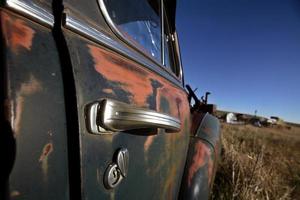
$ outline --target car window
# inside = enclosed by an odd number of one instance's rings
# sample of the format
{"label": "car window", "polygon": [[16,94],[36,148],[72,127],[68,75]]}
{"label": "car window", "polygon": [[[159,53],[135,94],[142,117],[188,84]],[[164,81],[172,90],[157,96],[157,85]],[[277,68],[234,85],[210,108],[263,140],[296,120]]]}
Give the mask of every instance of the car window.
{"label": "car window", "polygon": [[124,37],[132,43],[136,47],[142,50],[147,52],[152,57],[159,62],[162,62],[161,57],[161,24],[160,5],[159,0],[120,0],[104,0],[104,3],[109,16],[113,24],[121,36]]}

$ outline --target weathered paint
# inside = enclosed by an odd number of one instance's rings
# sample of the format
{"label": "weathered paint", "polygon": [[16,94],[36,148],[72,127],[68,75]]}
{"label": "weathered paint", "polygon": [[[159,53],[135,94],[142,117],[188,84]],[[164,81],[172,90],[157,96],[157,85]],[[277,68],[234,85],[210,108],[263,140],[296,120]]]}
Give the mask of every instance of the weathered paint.
{"label": "weathered paint", "polygon": [[[138,106],[145,107],[150,107],[149,97],[155,96],[156,107],[152,109],[167,113],[180,119],[182,123],[180,128],[184,131],[185,121],[188,117],[189,109],[185,92],[173,86],[163,78],[145,69],[134,62],[126,59],[116,54],[92,45],[88,45],[95,64],[95,70],[104,77],[112,84],[118,85],[129,97],[129,102]],[[148,150],[155,138],[154,136],[149,136],[144,143],[145,152]],[[102,91],[112,91],[112,88],[106,88]],[[182,132],[183,134],[187,133]]]}
{"label": "weathered paint", "polygon": [[[100,48],[90,45],[89,46],[90,52],[93,58],[95,65],[95,70],[102,75],[109,81],[113,81],[121,87],[125,91],[130,93],[130,101],[140,106],[149,106],[146,103],[147,97],[151,95],[153,91],[152,92],[151,82],[149,74],[142,70],[133,69],[135,66],[133,64],[124,62],[123,60],[117,58],[117,55],[111,54],[113,53],[106,52]],[[107,90],[108,88],[102,88]]]}
{"label": "weathered paint", "polygon": [[[179,190],[181,177],[183,172],[189,137],[190,122],[189,107],[187,99],[187,95],[182,88],[177,87],[163,77],[134,61],[124,57],[124,56],[88,41],[65,30],[64,32],[71,57],[76,87],[78,107],[81,145],[83,188],[83,198],[110,198],[114,191],[114,198],[131,199],[139,199],[143,198],[154,199],[172,199],[176,198]],[[85,105],[102,98],[110,98],[130,104],[166,113],[181,120],[181,132],[175,133],[165,133],[164,129],[152,130],[143,130],[140,136],[136,135],[137,133],[128,132],[116,133],[109,135],[98,136],[92,135],[87,132],[83,112]],[[99,173],[103,178],[103,173],[110,162],[115,151],[121,147],[129,149],[130,156],[128,176],[120,184],[115,190],[106,190],[103,186],[99,186]]]}
{"label": "weathered paint", "polygon": [[191,134],[196,137],[198,137],[210,143],[213,147],[217,146],[220,142],[220,136],[221,138],[220,131],[220,124],[218,119],[212,115],[208,113],[204,113],[196,112],[192,115],[193,123],[191,130]]}
{"label": "weathered paint", "polygon": [[209,184],[210,184],[213,170],[213,164],[211,148],[201,140],[198,140],[194,145],[194,151],[192,155],[192,162],[188,170],[188,179],[187,177],[188,183],[188,187],[191,187],[192,184],[192,180],[196,174],[199,169],[203,167],[207,164],[208,172],[207,170],[207,175],[209,180]]}
{"label": "weathered paint", "polygon": [[[189,113],[189,107],[186,94],[183,90],[179,89],[166,80],[162,77],[140,66],[136,63],[127,59],[121,57],[121,56],[93,45],[88,45],[89,50],[93,58],[95,70],[109,81],[111,85],[114,84],[119,86],[123,91],[127,93],[130,103],[136,104],[137,106],[150,107],[149,98],[154,95],[156,105],[153,109],[165,112],[184,121],[185,115],[181,119],[180,113]],[[113,91],[113,88],[103,88],[102,90],[106,92],[109,91]],[[184,124],[182,123],[182,129]]]}
{"label": "weathered paint", "polygon": [[218,119],[208,113],[203,113],[199,111],[195,111],[192,116],[191,137],[186,165],[181,187],[180,198],[185,199],[208,199],[210,191],[215,175],[218,158],[220,155],[219,147],[220,143],[220,125]]}
{"label": "weathered paint", "polygon": [[1,24],[2,32],[4,36],[6,45],[16,54],[18,54],[20,49],[21,48],[25,48],[28,50],[30,50],[35,31],[27,25],[25,21],[19,18],[15,18],[4,12],[1,12]]}
{"label": "weathered paint", "polygon": [[214,171],[215,160],[215,156],[214,151],[211,145],[204,141],[198,138],[191,138],[190,142],[187,160],[186,167],[182,182],[180,194],[180,199],[208,199]]}
{"label": "weathered paint", "polygon": [[[1,58],[1,67],[5,67],[5,88],[1,88],[5,94],[5,107],[6,119],[9,123],[16,146],[15,159],[13,167],[10,174],[7,192],[11,199],[69,199],[68,185],[67,146],[67,138],[63,86],[60,65],[56,48],[51,31],[29,20],[4,9],[0,9],[1,32],[2,37]],[[4,159],[2,163],[7,163]]]}

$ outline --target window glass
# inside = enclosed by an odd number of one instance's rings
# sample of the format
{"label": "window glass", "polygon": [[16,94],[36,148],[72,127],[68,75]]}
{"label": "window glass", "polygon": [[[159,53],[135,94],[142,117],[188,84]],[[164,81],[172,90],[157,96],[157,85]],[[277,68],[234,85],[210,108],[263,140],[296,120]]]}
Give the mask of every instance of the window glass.
{"label": "window glass", "polygon": [[161,62],[161,27],[160,6],[159,0],[104,0],[105,5],[108,13],[118,32],[129,41],[138,48],[145,51],[158,61]]}

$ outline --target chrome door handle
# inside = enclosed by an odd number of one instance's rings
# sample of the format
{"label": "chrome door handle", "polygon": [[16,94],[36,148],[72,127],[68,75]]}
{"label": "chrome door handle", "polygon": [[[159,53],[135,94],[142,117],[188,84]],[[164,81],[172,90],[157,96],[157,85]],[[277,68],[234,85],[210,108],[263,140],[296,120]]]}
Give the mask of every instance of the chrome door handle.
{"label": "chrome door handle", "polygon": [[145,128],[163,128],[170,132],[176,132],[180,131],[181,124],[179,119],[170,116],[166,114],[160,113],[152,110],[141,108],[136,107],[128,104],[109,99],[103,99],[103,100],[95,102],[89,105],[88,104],[86,117],[87,123],[87,127],[89,131],[94,134],[101,134],[122,131]]}

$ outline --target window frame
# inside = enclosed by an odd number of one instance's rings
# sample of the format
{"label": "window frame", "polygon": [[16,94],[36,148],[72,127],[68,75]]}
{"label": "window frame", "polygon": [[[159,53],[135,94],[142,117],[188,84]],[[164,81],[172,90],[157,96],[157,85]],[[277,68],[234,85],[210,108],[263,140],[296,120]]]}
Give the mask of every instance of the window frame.
{"label": "window frame", "polygon": [[[164,25],[163,44],[164,50],[163,63],[164,67],[171,71],[177,76],[181,75],[180,74],[179,66],[178,61],[179,63],[179,58],[176,57],[180,56],[176,53],[176,46],[174,33],[173,33],[169,30],[171,30],[168,17],[167,12],[164,8],[164,14],[163,12],[164,17],[164,21],[163,25]],[[167,66],[166,62],[165,62],[167,58],[165,57],[168,57],[170,64],[170,66]],[[168,51],[169,52],[165,52],[166,47],[165,44],[167,44]],[[166,35],[166,39],[165,37]]]}
{"label": "window frame", "polygon": [[179,50],[178,48],[179,46],[176,34],[176,32],[172,34],[170,32],[170,35],[174,40],[171,45],[172,45],[173,52],[174,71],[165,66],[165,52],[164,45],[165,41],[164,34],[165,18],[166,12],[164,6],[164,0],[159,0],[160,5],[160,9],[161,31],[161,62],[160,62],[152,56],[151,55],[148,51],[146,51],[142,48],[137,47],[134,43],[127,38],[116,26],[111,18],[104,2],[104,0],[98,0],[98,3],[101,11],[105,19],[109,26],[112,31],[117,37],[119,39],[127,45],[140,53],[145,57],[153,62],[161,68],[170,74],[174,77],[181,82],[183,82],[183,76],[181,63]]}

